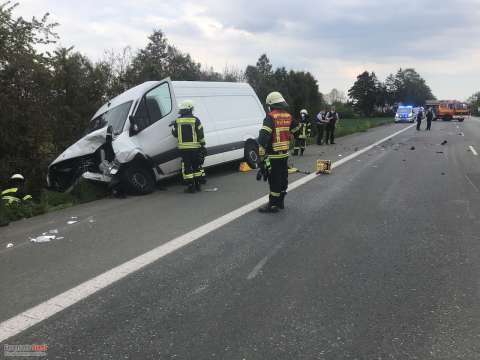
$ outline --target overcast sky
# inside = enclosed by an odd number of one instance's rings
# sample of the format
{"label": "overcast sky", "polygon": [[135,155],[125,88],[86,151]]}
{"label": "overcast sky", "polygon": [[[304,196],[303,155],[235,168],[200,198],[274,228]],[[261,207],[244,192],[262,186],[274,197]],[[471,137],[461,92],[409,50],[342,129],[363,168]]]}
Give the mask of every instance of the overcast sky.
{"label": "overcast sky", "polygon": [[262,53],[267,53],[275,67],[279,66],[312,72],[317,78],[321,92],[328,92],[334,87],[346,92],[362,70],[375,71],[380,79],[402,67],[414,67],[426,80],[438,98],[464,99],[480,89],[480,0],[325,0],[321,1],[307,0],[197,0],[193,2],[178,0],[20,0],[20,6],[15,13],[27,17],[50,12],[52,19],[60,23],[58,30],[63,47],[74,45],[77,50],[95,59],[102,58],[105,49],[119,50],[128,45],[138,49],[146,44],[148,35],[156,28],[162,29],[170,41],[182,51],[190,53],[195,60],[221,71],[227,66],[235,66],[243,69],[247,64],[254,64]]}

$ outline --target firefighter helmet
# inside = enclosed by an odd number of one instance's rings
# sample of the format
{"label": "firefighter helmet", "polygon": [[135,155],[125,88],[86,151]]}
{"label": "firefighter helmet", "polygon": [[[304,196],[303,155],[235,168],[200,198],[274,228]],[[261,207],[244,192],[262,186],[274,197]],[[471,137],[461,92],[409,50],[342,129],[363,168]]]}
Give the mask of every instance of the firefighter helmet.
{"label": "firefighter helmet", "polygon": [[12,175],[10,179],[11,180],[19,180],[24,181],[25,179],[23,175],[17,173],[17,174]]}
{"label": "firefighter helmet", "polygon": [[267,96],[266,100],[266,104],[269,106],[276,104],[286,104],[286,102],[284,98],[281,93],[277,92],[272,92]]}
{"label": "firefighter helmet", "polygon": [[302,109],[300,112],[301,115],[308,115],[308,111],[306,109]]}
{"label": "firefighter helmet", "polygon": [[185,100],[180,103],[179,108],[182,112],[183,111],[193,110],[194,106],[194,104],[192,100]]}

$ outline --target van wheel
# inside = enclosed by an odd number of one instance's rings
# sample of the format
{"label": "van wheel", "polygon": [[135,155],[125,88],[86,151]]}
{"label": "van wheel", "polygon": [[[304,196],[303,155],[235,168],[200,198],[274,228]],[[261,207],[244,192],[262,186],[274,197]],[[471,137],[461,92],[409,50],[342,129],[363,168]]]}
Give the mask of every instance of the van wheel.
{"label": "van wheel", "polygon": [[245,151],[244,160],[246,161],[250,168],[254,169],[258,167],[259,156],[258,151],[258,147],[256,143],[252,141],[248,141],[245,145]]}
{"label": "van wheel", "polygon": [[124,180],[126,184],[129,191],[135,194],[142,195],[148,194],[154,191],[155,187],[155,180],[152,173],[148,170],[142,167],[137,166],[133,166],[126,169],[124,173]]}

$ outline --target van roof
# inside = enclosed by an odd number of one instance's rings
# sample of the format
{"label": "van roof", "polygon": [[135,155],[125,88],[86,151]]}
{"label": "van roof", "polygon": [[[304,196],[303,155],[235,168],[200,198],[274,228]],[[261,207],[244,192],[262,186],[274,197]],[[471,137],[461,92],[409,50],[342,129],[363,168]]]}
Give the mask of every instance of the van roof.
{"label": "van roof", "polygon": [[[160,84],[163,81],[148,81],[134,87],[122,93],[105,104],[96,112],[92,119],[93,119],[106,112],[109,108],[113,108],[126,102],[131,101],[135,101],[150,89]],[[222,82],[196,81],[172,81],[172,85],[176,91],[198,88],[220,89],[233,89],[241,91],[251,91],[250,85],[246,83]]]}

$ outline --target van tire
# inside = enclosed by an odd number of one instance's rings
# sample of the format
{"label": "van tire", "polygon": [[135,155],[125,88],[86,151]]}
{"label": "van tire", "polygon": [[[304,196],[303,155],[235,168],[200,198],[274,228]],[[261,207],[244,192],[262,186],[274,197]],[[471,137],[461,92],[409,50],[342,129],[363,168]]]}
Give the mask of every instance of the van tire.
{"label": "van tire", "polygon": [[138,195],[145,195],[151,193],[155,190],[155,180],[153,175],[151,171],[143,167],[139,166],[133,166],[126,168],[123,174],[123,179],[128,191],[129,192]]}
{"label": "van tire", "polygon": [[250,168],[254,169],[258,167],[259,156],[258,149],[258,145],[253,141],[247,141],[245,145],[244,154],[244,160],[246,161]]}

